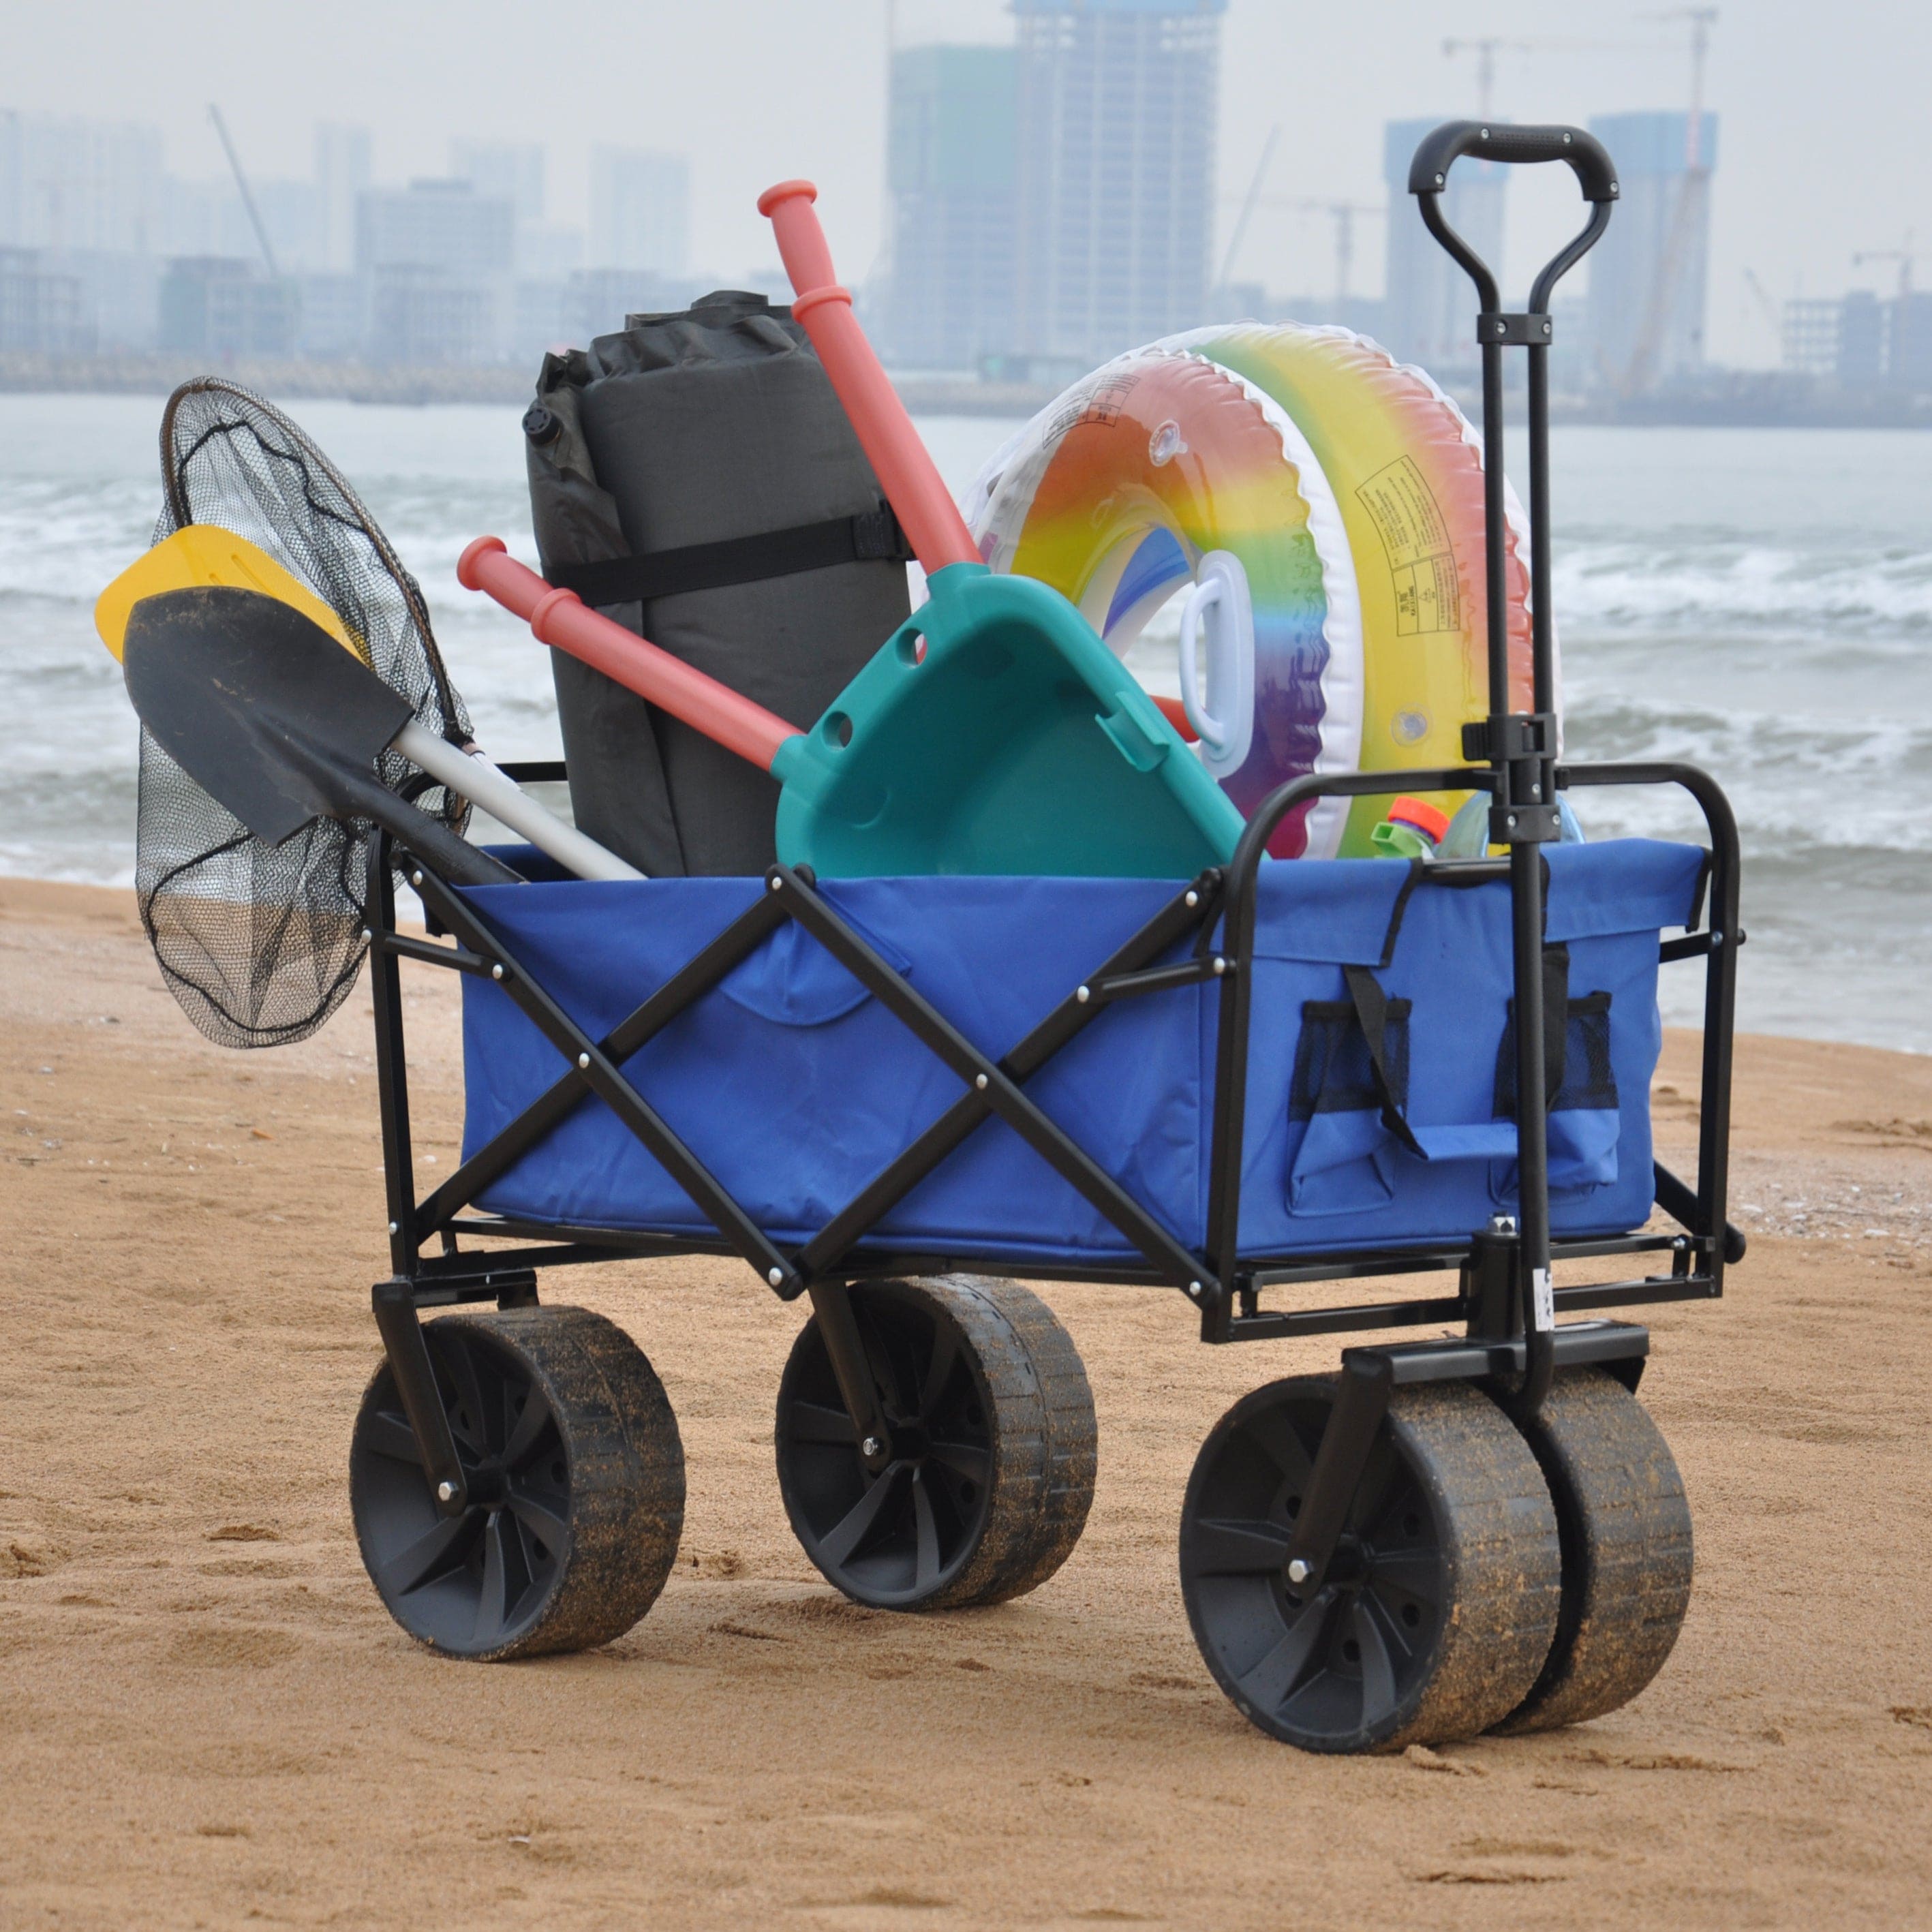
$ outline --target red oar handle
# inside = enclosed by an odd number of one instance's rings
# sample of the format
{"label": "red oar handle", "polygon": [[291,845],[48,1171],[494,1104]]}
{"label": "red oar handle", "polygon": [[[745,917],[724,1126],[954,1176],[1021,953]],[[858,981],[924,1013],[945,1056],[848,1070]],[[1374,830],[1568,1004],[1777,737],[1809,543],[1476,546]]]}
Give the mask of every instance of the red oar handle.
{"label": "red oar handle", "polygon": [[850,292],[838,284],[825,237],[812,206],[817,189],[808,181],[788,181],[766,190],[757,206],[772,222],[783,262],[796,292],[792,313],[805,328],[914,550],[928,574],[955,563],[981,560],[970,531],[852,311]]}
{"label": "red oar handle", "polygon": [[1149,693],[1154,703],[1184,741],[1190,742],[1198,742],[1199,734],[1187,716],[1184,705],[1180,699]]}
{"label": "red oar handle", "polygon": [[573,656],[758,766],[769,771],[781,744],[800,734],[797,728],[581,603],[574,592],[555,587],[507,554],[500,538],[485,536],[471,542],[457,566],[459,580],[466,589],[484,591],[502,607],[526,620],[537,639]]}

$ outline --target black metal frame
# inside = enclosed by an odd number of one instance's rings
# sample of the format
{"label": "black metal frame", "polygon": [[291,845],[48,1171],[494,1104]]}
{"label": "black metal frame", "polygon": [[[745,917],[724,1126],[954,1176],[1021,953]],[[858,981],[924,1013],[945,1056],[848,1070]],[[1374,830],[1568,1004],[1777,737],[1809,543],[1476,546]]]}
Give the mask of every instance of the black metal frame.
{"label": "black metal frame", "polygon": [[[1438,202],[1450,161],[1492,140],[1472,122],[1437,130],[1416,158],[1424,220],[1478,284],[1488,519],[1490,716],[1465,730],[1465,766],[1296,779],[1274,791],[1250,819],[1230,864],[1194,879],[998,1059],[976,1050],[836,912],[806,867],[772,866],[758,899],[601,1040],[590,1037],[564,1012],[470,902],[382,834],[370,848],[370,932],[392,1276],[374,1292],[386,1348],[442,1506],[463,1507],[463,1479],[416,1315],[424,1306],[472,1300],[533,1300],[538,1268],[703,1252],[743,1258],[783,1300],[809,1294],[868,1460],[890,1460],[890,1427],[873,1392],[846,1290],[867,1276],[972,1271],[1169,1286],[1197,1306],[1202,1340],[1214,1343],[1460,1323],[1466,1340],[1346,1350],[1340,1396],[1289,1557],[1296,1583],[1322,1572],[1391,1390],[1411,1380],[1486,1376],[1519,1413],[1534,1412],[1560,1363],[1606,1361],[1634,1384],[1648,1343],[1642,1328],[1595,1320],[1556,1326],[1556,1314],[1718,1296],[1744,1243],[1725,1217],[1740,862],[1736,823],[1722,791],[1704,772],[1684,764],[1564,764],[1558,759],[1548,600],[1534,605],[1534,710],[1510,712],[1503,553],[1502,350],[1528,350],[1533,582],[1548,584],[1547,300],[1556,281],[1603,232],[1610,200],[1596,200],[1589,225],[1538,278],[1528,316],[1498,316],[1494,278],[1442,220]],[[1268,842],[1287,815],[1317,798],[1468,789],[1490,795],[1492,838],[1507,858],[1430,863],[1418,875],[1421,890],[1508,881],[1513,902],[1520,1212],[1456,1244],[1244,1257],[1237,1250],[1258,877]],[[1552,1240],[1548,1220],[1543,967],[1544,844],[1560,836],[1557,792],[1576,787],[1670,784],[1688,790],[1705,814],[1712,855],[1705,928],[1662,944],[1660,958],[1706,962],[1699,1162],[1694,1186],[1658,1167],[1654,1198],[1682,1232]],[[774,1243],[625,1076],[622,1064],[790,921],[796,921],[962,1082],[961,1097],[805,1243]],[[1028,1080],[1112,1003],[1220,982],[1209,1220],[1200,1252],[1180,1242],[1028,1097]],[[415,1196],[399,972],[404,958],[494,980],[559,1052],[564,1070],[551,1088],[422,1200]],[[1004,1120],[1138,1251],[1136,1263],[1078,1266],[858,1246],[879,1220],[988,1118]],[[600,1099],[681,1186],[718,1232],[702,1240],[475,1213],[475,1199],[584,1100]],[[1262,1308],[1264,1291],[1288,1284],[1454,1270],[1454,1294],[1286,1310]],[[1552,1262],[1668,1253],[1670,1271],[1556,1286]],[[1602,165],[1585,188],[1616,193],[1607,158],[1576,130],[1526,130],[1552,150],[1498,158],[1570,160],[1572,142],[1588,142]],[[433,938],[421,940],[397,930],[392,868],[400,866],[422,898]],[[554,763],[506,767],[524,782],[562,779]]]}

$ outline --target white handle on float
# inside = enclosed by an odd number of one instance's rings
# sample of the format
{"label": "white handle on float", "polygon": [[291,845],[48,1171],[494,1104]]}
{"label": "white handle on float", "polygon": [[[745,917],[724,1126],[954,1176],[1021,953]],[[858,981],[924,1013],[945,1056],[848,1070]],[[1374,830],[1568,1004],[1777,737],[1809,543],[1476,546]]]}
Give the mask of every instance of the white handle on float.
{"label": "white handle on float", "polygon": [[544,808],[481,753],[466,753],[412,719],[392,742],[394,748],[432,778],[476,804],[573,873],[586,880],[637,880],[646,876]]}
{"label": "white handle on float", "polygon": [[[1233,554],[1216,550],[1204,554],[1182,610],[1179,651],[1182,703],[1190,722],[1199,736],[1202,761],[1217,778],[1237,770],[1246,759],[1252,734],[1254,640],[1251,603],[1244,568]],[[1205,690],[1200,674],[1200,635],[1204,624],[1207,636]]]}

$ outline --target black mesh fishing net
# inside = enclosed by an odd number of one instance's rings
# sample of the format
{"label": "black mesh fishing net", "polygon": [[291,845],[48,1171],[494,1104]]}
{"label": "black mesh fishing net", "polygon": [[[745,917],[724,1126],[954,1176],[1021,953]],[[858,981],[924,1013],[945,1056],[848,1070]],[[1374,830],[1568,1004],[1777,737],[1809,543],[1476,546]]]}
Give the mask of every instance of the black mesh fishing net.
{"label": "black mesh fishing net", "polygon": [[[260,842],[196,784],[144,729],[140,753],[136,889],[144,924],[169,987],[191,1020],[212,1040],[233,1048],[267,1046],[298,1040],[318,1029],[352,990],[362,962],[370,827],[319,818],[278,847]],[[347,483],[291,419],[261,397],[217,377],[184,383],[167,401],[160,439],[165,502],[154,541],[194,523],[219,526],[256,543],[334,608],[377,674],[406,699],[424,727],[457,742],[466,739],[470,724],[436,647],[421,591]],[[461,832],[468,805],[456,796],[434,789],[415,796],[420,807]],[[398,791],[422,775],[400,755],[386,751],[377,761],[382,782]]]}

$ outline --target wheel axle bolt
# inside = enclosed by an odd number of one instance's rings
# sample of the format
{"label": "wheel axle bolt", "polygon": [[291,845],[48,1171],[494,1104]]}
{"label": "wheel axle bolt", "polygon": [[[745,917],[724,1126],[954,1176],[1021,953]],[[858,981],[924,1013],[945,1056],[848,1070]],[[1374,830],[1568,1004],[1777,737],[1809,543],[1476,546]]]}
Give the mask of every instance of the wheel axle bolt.
{"label": "wheel axle bolt", "polygon": [[882,1451],[884,1446],[881,1438],[876,1435],[868,1435],[861,1443],[862,1453],[868,1460],[876,1458]]}
{"label": "wheel axle bolt", "polygon": [[439,1501],[446,1504],[453,1501],[457,1493],[456,1486],[452,1481],[445,1479],[438,1484],[436,1492]]}
{"label": "wheel axle bolt", "polygon": [[1297,1585],[1304,1582],[1312,1574],[1312,1565],[1304,1558],[1296,1558],[1290,1562],[1287,1567],[1287,1574],[1290,1582]]}

